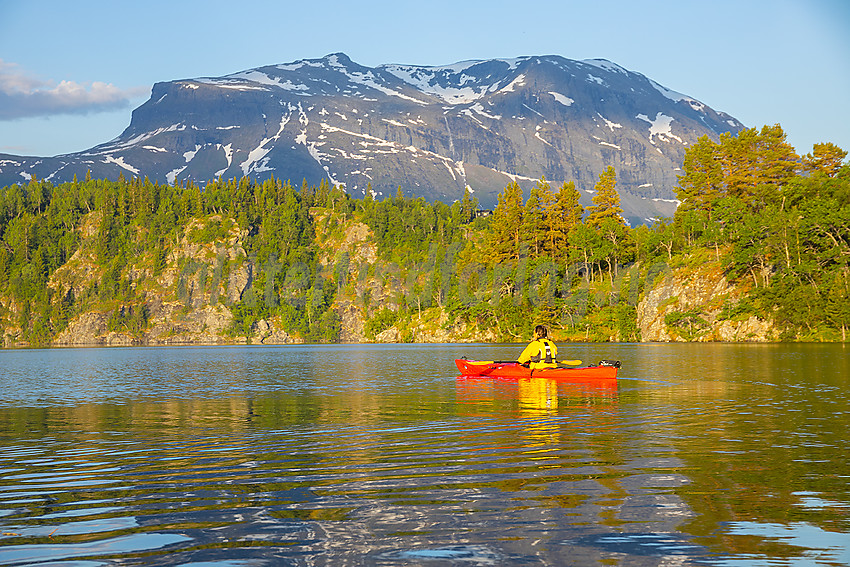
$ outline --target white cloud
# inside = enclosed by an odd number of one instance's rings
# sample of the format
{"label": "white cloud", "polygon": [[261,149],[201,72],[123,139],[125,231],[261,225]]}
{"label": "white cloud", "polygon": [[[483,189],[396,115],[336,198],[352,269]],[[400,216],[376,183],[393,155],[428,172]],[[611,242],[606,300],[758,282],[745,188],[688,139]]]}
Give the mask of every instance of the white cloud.
{"label": "white cloud", "polygon": [[13,120],[21,118],[41,117],[62,114],[85,114],[102,112],[127,107],[131,98],[143,95],[147,92],[147,88],[121,89],[111,84],[100,82],[83,84],[65,80],[59,82],[42,80],[25,73],[17,64],[5,62],[0,58],[0,120]]}

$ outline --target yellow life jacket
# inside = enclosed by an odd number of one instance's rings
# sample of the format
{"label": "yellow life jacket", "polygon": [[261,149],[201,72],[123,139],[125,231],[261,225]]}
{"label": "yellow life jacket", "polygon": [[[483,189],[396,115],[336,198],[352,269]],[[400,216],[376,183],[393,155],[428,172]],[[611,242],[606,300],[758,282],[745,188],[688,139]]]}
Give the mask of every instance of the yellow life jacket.
{"label": "yellow life jacket", "polygon": [[538,351],[537,355],[532,355],[530,359],[530,366],[532,369],[551,368],[557,367],[555,356],[555,346],[547,339],[539,339],[534,342],[541,343],[542,347]]}

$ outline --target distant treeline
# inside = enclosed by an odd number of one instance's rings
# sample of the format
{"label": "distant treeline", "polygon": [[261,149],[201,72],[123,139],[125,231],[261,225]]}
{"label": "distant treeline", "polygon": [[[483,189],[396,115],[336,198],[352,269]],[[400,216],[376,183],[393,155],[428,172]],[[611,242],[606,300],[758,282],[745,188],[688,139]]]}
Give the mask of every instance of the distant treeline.
{"label": "distant treeline", "polygon": [[[231,309],[235,316],[233,334],[246,335],[257,320],[279,316],[288,331],[313,341],[336,341],[341,321],[333,306],[338,295],[354,296],[357,277],[371,277],[352,268],[346,250],[340,250],[331,266],[322,266],[319,237],[362,221],[373,231],[380,262],[398,267],[392,309],[382,309],[360,295],[372,334],[437,304],[454,320],[461,319],[495,328],[505,337],[526,335],[529,321],[543,321],[592,340],[638,340],[634,302],[649,282],[624,280],[622,266],[683,265],[694,255],[719,261],[730,279],[750,286],[748,297],[730,307],[729,317],[750,313],[775,322],[788,340],[845,340],[850,318],[850,168],[844,163],[847,153],[833,144],[816,144],[811,154],[797,156],[779,125],[711,139],[704,137],[687,151],[676,191],[681,204],[673,218],[632,229],[622,218],[613,167],[601,173],[591,206],[584,210],[573,182],[553,189],[545,178],[537,182],[526,200],[517,183],[506,186],[491,217],[477,217],[478,202],[469,195],[451,205],[398,195],[377,202],[370,194],[358,200],[326,182],[296,188],[288,181],[219,180],[200,187],[192,183],[160,184],[147,179],[79,180],[58,184],[36,179],[0,189],[0,325],[19,328],[23,339],[35,344],[47,344],[75,316],[90,309],[112,308],[126,328],[144,329],[147,308],[130,283],[129,272],[141,258],[151,258],[150,273],[157,276],[165,268],[169,249],[194,226],[191,238],[203,243],[227,238],[232,228],[243,230],[245,252],[259,267],[250,290]],[[97,220],[93,254],[102,274],[82,293],[58,293],[48,283],[52,274],[67,262],[85,240],[80,227],[86,216]],[[608,292],[590,294],[578,313],[575,296],[578,288]]]}

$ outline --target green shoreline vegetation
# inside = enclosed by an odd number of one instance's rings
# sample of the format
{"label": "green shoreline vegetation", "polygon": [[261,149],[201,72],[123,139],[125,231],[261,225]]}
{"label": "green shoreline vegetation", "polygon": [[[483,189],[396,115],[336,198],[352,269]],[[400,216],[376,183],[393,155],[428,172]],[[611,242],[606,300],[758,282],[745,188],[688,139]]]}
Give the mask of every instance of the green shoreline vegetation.
{"label": "green shoreline vegetation", "polygon": [[[158,184],[145,179],[85,180],[58,184],[36,179],[0,189],[0,336],[13,336],[16,344],[48,345],[79,315],[93,311],[109,314],[108,328],[137,336],[149,328],[153,299],[182,301],[184,312],[192,311],[199,287],[207,304],[226,306],[232,315],[229,336],[251,337],[259,321],[275,320],[286,333],[310,342],[336,342],[340,336],[340,304],[355,305],[363,314],[368,340],[395,326],[401,340],[413,340],[409,329],[429,311],[441,313],[440,325],[462,322],[491,331],[496,340],[524,340],[532,321],[548,323],[559,340],[640,341],[635,305],[665,271],[716,263],[728,279],[747,290],[741,300],[723,305],[723,317],[731,319],[754,315],[775,325],[781,340],[847,341],[850,313],[850,165],[844,164],[847,152],[830,143],[816,144],[810,154],[798,156],[778,124],[712,139],[705,136],[687,150],[676,191],[680,204],[674,217],[632,229],[622,220],[613,166],[600,174],[591,206],[584,210],[573,182],[554,188],[543,178],[535,184],[526,200],[516,182],[505,187],[491,216],[478,216],[478,203],[469,193],[451,205],[398,194],[378,202],[369,194],[359,200],[328,184],[292,186],[289,181],[216,180],[202,188],[192,183]],[[667,313],[664,322],[686,340],[694,340],[708,323],[698,309]],[[82,286],[57,285],[57,274],[73,257],[90,259]],[[227,283],[247,260],[251,263],[250,283],[238,297],[226,297]],[[360,224],[368,227],[375,257],[352,248],[348,235]],[[244,256],[225,253],[226,243],[240,241]],[[373,294],[382,289],[388,290],[378,302]],[[181,277],[163,278],[169,268]]]}

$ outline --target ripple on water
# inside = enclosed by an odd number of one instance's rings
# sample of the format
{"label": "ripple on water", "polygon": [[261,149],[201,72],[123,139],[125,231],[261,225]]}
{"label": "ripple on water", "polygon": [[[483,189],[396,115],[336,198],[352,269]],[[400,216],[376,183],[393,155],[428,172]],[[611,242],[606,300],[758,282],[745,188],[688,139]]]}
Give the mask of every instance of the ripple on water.
{"label": "ripple on water", "polygon": [[[10,372],[0,376],[0,525],[0,564],[68,562],[76,566],[151,562],[163,565],[332,564],[424,565],[553,564],[623,564],[646,565],[759,561],[763,564],[823,557],[834,563],[846,562],[846,522],[850,415],[844,357],[786,356],[784,347],[751,349],[735,345],[569,345],[576,358],[622,358],[624,377],[611,388],[541,381],[463,380],[455,376],[451,357],[477,349],[495,359],[515,355],[515,345],[384,345],[372,347],[326,347],[87,350],[3,355]],[[739,551],[754,541],[760,545],[750,556]],[[14,366],[15,357],[33,362],[29,369]],[[796,359],[807,361],[793,374]]]}

